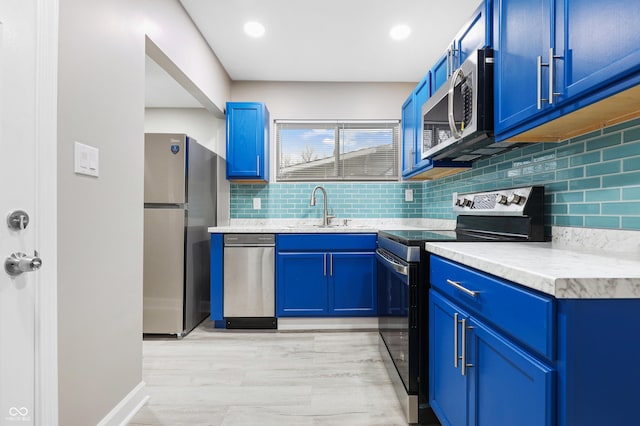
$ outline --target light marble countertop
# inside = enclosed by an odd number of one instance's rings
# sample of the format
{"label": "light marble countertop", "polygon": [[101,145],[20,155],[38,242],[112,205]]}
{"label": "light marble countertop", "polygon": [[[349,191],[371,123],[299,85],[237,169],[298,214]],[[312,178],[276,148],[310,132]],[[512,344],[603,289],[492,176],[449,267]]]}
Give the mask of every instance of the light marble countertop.
{"label": "light marble countertop", "polygon": [[407,219],[382,218],[378,219],[348,219],[345,225],[345,219],[334,219],[329,227],[320,227],[321,219],[294,219],[232,220],[229,225],[212,227],[207,228],[209,233],[376,233],[380,230],[402,230],[425,229],[438,230],[455,229],[455,220],[419,219]]}
{"label": "light marble countertop", "polygon": [[621,253],[606,253],[563,247],[555,243],[468,242],[455,242],[451,243],[426,243],[426,249],[430,252],[482,271],[551,295],[557,298],[572,299],[591,299],[640,298],[640,254],[636,252],[627,254]]}

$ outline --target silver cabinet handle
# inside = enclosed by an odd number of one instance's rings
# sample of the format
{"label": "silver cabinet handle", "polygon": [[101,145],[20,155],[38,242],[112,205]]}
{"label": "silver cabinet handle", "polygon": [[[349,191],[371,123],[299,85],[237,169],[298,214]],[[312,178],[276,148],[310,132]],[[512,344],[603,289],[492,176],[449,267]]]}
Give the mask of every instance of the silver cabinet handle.
{"label": "silver cabinet handle", "polygon": [[333,276],[333,255],[331,252],[330,257],[330,276]]}
{"label": "silver cabinet handle", "polygon": [[458,68],[453,74],[452,76],[448,93],[448,120],[450,128],[455,138],[458,139],[463,135],[457,128],[455,123],[454,114],[454,92],[457,79],[460,77],[464,78],[465,77],[462,69]]}
{"label": "silver cabinet handle", "polygon": [[326,276],[327,274],[327,262],[326,253],[324,253],[323,258],[323,276]]}
{"label": "silver cabinet handle", "polygon": [[549,100],[545,98],[542,98],[542,76],[541,78],[542,67],[547,67],[550,65],[547,63],[542,63],[542,56],[537,56],[537,108],[538,110],[542,109],[542,102],[548,102]]}
{"label": "silver cabinet handle", "polygon": [[260,156],[259,154],[256,158],[256,163],[257,175],[260,175],[260,168],[261,170],[260,163]]}
{"label": "silver cabinet handle", "polygon": [[458,356],[458,325],[459,321],[458,319],[459,315],[458,313],[454,313],[454,364],[454,368],[458,367],[459,354]]}
{"label": "silver cabinet handle", "polygon": [[478,297],[476,296],[480,293],[477,291],[473,291],[468,289],[464,287],[458,282],[447,279],[446,282],[457,289],[473,297]]}
{"label": "silver cabinet handle", "polygon": [[461,339],[461,375],[464,376],[466,375],[466,369],[469,367],[473,367],[473,364],[466,364],[466,332],[467,328],[471,329],[471,326],[467,327],[466,322],[468,321],[465,319],[461,319],[461,328],[462,332]]}
{"label": "silver cabinet handle", "polygon": [[549,104],[554,104],[554,98],[562,94],[554,91],[554,59],[562,59],[563,57],[559,55],[554,55],[554,49],[552,46],[549,51],[549,65],[548,63],[549,69]]}
{"label": "silver cabinet handle", "polygon": [[410,160],[409,169],[410,171],[413,170],[413,167],[415,155],[415,152],[412,148],[410,151]]}
{"label": "silver cabinet handle", "polygon": [[453,71],[456,65],[456,55],[459,51],[456,47],[456,41],[454,40],[451,45],[450,49],[451,55],[450,54],[451,60],[451,64],[450,73],[449,75],[453,74]]}

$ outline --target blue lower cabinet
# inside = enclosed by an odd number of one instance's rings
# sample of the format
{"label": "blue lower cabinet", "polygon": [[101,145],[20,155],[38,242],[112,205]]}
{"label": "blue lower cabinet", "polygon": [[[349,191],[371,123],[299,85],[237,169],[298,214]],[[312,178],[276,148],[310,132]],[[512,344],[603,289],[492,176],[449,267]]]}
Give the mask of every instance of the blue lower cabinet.
{"label": "blue lower cabinet", "polygon": [[330,257],[329,286],[330,291],[329,306],[330,313],[337,316],[377,316],[377,294],[375,282],[376,262],[374,253],[331,253]]}
{"label": "blue lower cabinet", "polygon": [[211,234],[210,237],[210,317],[212,321],[223,321],[223,263],[223,234]]}
{"label": "blue lower cabinet", "polygon": [[376,234],[282,234],[277,236],[276,249],[276,316],[281,317],[330,316],[335,317],[358,316],[377,316],[377,288],[375,252]]}
{"label": "blue lower cabinet", "polygon": [[429,393],[431,405],[443,425],[462,426],[516,425],[521,426],[575,426],[638,425],[637,386],[640,381],[640,369],[635,367],[640,356],[640,342],[637,338],[637,317],[640,310],[640,299],[556,299],[458,263],[432,255],[430,265],[429,340]]}
{"label": "blue lower cabinet", "polygon": [[475,318],[432,289],[430,295],[430,394],[431,406],[443,425],[460,426],[474,425],[481,426],[509,425],[528,426],[549,426],[555,424],[555,373],[552,368],[539,361],[496,331]]}
{"label": "blue lower cabinet", "polygon": [[467,335],[469,339],[468,356],[466,360],[469,365],[470,395],[469,424],[481,426],[507,425],[532,426],[555,425],[554,399],[555,395],[555,373],[553,369],[540,362],[481,322],[471,319]]}
{"label": "blue lower cabinet", "polygon": [[277,254],[276,295],[277,300],[276,307],[276,316],[310,316],[327,315],[329,311],[328,306],[328,298],[326,270],[326,257],[325,253],[307,252],[286,252]]}
{"label": "blue lower cabinet", "polygon": [[461,374],[459,354],[461,345],[461,336],[459,332],[459,325],[461,320],[468,317],[464,312],[431,289],[430,294],[429,317],[429,385],[430,403],[432,408],[443,425],[464,426],[468,425],[468,388],[469,384],[466,377]]}
{"label": "blue lower cabinet", "polygon": [[497,425],[556,426],[557,366],[555,362],[556,346],[554,341],[556,322],[556,302],[549,296],[526,289],[507,281],[432,254],[430,265],[429,319],[430,347],[430,399],[433,408],[443,425],[462,426],[492,426]]}

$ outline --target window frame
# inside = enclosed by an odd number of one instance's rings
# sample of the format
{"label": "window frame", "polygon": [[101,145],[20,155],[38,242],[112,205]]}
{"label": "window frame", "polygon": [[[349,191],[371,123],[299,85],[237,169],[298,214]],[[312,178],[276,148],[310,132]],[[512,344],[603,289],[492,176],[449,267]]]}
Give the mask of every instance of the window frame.
{"label": "window frame", "polygon": [[[401,121],[397,119],[337,119],[333,120],[319,119],[276,119],[274,122],[274,131],[276,147],[275,154],[275,182],[314,182],[318,181],[327,182],[395,182],[401,181],[401,156],[400,152],[401,148]],[[334,126],[335,142],[335,146],[341,147],[342,143],[339,136],[343,125],[365,126],[370,125],[373,130],[377,125],[381,129],[392,129],[392,150],[394,158],[392,162],[394,171],[393,176],[363,176],[349,177],[339,176],[323,177],[315,176],[291,178],[286,178],[281,175],[281,144],[280,135],[281,125],[287,124],[302,125],[300,126],[308,125],[311,130],[315,126],[330,125]],[[341,169],[339,164],[340,158],[340,149],[334,157],[334,167]]]}

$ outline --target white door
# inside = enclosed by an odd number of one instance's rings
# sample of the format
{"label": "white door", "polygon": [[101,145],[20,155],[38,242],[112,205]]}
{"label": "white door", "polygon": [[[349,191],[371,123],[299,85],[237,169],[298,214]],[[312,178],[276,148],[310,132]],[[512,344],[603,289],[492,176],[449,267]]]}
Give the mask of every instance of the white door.
{"label": "white door", "polygon": [[[0,0],[0,186],[2,190],[0,194],[0,271],[0,425],[33,425],[53,424],[57,423],[55,379],[56,364],[55,333],[55,188],[55,94],[57,34],[56,1],[52,6],[43,6],[46,0]],[[41,270],[39,256],[44,259]]]}

